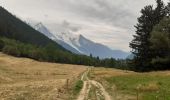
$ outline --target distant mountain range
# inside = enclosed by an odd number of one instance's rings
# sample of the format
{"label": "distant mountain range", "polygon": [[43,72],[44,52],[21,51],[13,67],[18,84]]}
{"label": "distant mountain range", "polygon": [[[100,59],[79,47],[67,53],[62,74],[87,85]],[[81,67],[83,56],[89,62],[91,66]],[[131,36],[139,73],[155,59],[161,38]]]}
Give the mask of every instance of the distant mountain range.
{"label": "distant mountain range", "polygon": [[119,50],[113,50],[106,46],[98,43],[96,43],[86,38],[82,35],[76,35],[70,32],[63,32],[59,33],[55,32],[58,34],[51,33],[49,29],[41,23],[35,24],[34,25],[30,23],[31,26],[35,29],[43,34],[52,40],[56,42],[62,46],[66,49],[74,53],[79,54],[90,55],[91,53],[94,57],[105,58],[111,58],[122,59],[126,58],[129,54],[129,53]]}

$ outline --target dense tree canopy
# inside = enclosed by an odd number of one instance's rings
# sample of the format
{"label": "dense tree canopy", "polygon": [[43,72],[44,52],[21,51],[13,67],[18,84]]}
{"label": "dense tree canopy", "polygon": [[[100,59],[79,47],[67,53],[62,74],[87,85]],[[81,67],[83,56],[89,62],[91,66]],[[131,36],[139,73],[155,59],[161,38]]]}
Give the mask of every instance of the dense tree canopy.
{"label": "dense tree canopy", "polygon": [[54,62],[60,63],[75,64],[82,65],[95,66],[110,67],[115,68],[124,69],[123,63],[119,63],[125,61],[123,60],[117,60],[112,58],[110,59],[100,59],[97,57],[92,57],[92,54],[91,56],[81,55],[72,54],[72,53],[59,50],[56,50],[55,46],[51,44],[48,45],[44,47],[40,46],[38,46],[31,44],[27,44],[16,40],[3,37],[0,37],[0,47],[1,47],[0,51],[1,51],[7,54],[19,57],[25,57],[30,58],[41,61]]}
{"label": "dense tree canopy", "polygon": [[136,26],[135,25],[136,31],[136,35],[135,33],[134,38],[130,44],[130,46],[132,49],[132,53],[134,54],[134,58],[133,62],[134,70],[139,71],[147,71],[152,70],[152,66],[150,62],[151,62],[153,55],[154,57],[153,50],[149,47],[151,46],[150,39],[150,34],[152,31],[154,26],[159,23],[161,19],[167,15],[166,6],[165,8],[164,4],[162,0],[156,0],[157,4],[156,8],[152,8],[154,7],[150,5],[143,7],[145,8],[141,10],[141,15],[138,19],[138,22]]}
{"label": "dense tree canopy", "polygon": [[50,39],[34,29],[22,21],[18,18],[13,15],[6,10],[4,8],[0,7],[0,36],[2,36],[17,40],[22,42],[36,45],[41,46],[45,46],[49,44],[49,43],[54,45],[56,49],[66,51],[68,51],[63,48],[63,47],[59,45],[55,42]]}
{"label": "dense tree canopy", "polygon": [[155,57],[152,58],[152,62],[151,62],[154,67],[155,70],[170,69],[169,64],[170,66],[170,18],[167,18],[167,17],[163,19],[159,24],[155,26],[151,34],[151,36],[150,40],[152,44],[151,47],[154,51]]}

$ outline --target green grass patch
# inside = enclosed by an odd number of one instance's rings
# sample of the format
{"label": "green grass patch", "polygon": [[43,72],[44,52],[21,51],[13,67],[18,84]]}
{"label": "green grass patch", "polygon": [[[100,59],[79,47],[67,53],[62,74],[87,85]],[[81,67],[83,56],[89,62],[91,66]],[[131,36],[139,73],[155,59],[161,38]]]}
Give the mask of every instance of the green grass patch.
{"label": "green grass patch", "polygon": [[83,81],[82,80],[78,80],[73,88],[73,94],[76,95],[80,92],[83,86]]}
{"label": "green grass patch", "polygon": [[92,85],[92,87],[91,87],[88,95],[88,99],[95,100],[96,100],[97,97],[95,91],[96,93],[96,87]]}
{"label": "green grass patch", "polygon": [[140,95],[143,100],[156,100],[157,97],[158,99],[159,100],[170,100],[170,76],[153,75],[147,74],[139,74],[135,75],[119,76],[107,78],[105,79],[109,84],[111,87],[114,83],[116,85],[117,89],[117,91],[122,93],[125,94],[136,95],[138,89]]}
{"label": "green grass patch", "polygon": [[76,100],[77,97],[81,90],[83,86],[83,81],[79,80],[78,79],[75,83],[74,81],[74,85],[72,85],[72,87],[70,91],[68,91],[69,95],[68,93],[69,97],[68,95],[68,100]]}

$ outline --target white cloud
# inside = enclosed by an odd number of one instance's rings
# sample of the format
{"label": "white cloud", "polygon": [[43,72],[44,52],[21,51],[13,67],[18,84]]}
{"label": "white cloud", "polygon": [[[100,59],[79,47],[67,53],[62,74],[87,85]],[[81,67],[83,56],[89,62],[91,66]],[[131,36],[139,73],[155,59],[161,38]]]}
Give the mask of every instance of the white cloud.
{"label": "white cloud", "polygon": [[30,19],[36,21],[40,21],[46,24],[51,30],[52,31],[56,33],[64,30],[64,28],[70,29],[72,31],[76,34],[82,34],[88,38],[89,38],[94,41],[97,42],[104,44],[112,48],[113,49],[120,49],[125,51],[129,51],[129,42],[130,42],[132,38],[132,34],[134,34],[134,26],[136,22],[136,19],[139,15],[140,9],[149,4],[154,4],[154,0],[0,0],[0,4],[14,14],[25,20]]}

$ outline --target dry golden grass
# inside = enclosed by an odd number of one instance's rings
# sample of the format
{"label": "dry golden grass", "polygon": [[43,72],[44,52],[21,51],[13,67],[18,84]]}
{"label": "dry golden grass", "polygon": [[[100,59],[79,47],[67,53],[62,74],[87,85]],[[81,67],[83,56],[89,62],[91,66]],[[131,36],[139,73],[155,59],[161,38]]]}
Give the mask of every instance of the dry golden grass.
{"label": "dry golden grass", "polygon": [[158,76],[170,76],[170,71],[169,70],[165,71],[157,71],[151,72],[139,73],[131,71],[123,70],[116,69],[110,68],[104,68],[100,67],[102,68],[93,68],[92,71],[93,69],[93,74],[98,77],[111,77],[116,76],[114,77],[118,76],[122,76],[133,75],[143,75]]}
{"label": "dry golden grass", "polygon": [[157,97],[161,100],[163,96],[166,100],[170,100],[170,90],[169,92],[170,86],[170,80],[169,82],[170,76],[170,71],[158,71],[142,73],[139,73],[131,71],[122,70],[107,68],[93,68],[90,75],[91,77],[92,78],[102,83],[108,91],[113,97],[113,98],[117,98],[119,100],[136,100],[137,95],[137,91],[139,91],[139,98],[142,100],[155,100],[155,97]]}
{"label": "dry golden grass", "polygon": [[91,72],[91,75],[90,76],[95,80],[99,81],[106,89],[110,94],[111,95],[113,100],[136,100],[136,98],[135,97],[128,94],[126,95],[127,94],[122,94],[117,91],[117,86],[114,84],[112,84],[112,85],[108,83],[105,79],[105,78],[116,77],[120,76],[135,75],[139,73],[137,73],[132,71],[122,70],[110,68],[104,68],[100,67],[102,68],[93,68]]}
{"label": "dry golden grass", "polygon": [[92,68],[92,69],[89,76],[95,80],[99,81],[103,85],[113,98],[113,100],[136,100],[137,97],[137,95],[140,100],[155,100],[156,97],[157,99],[161,100],[170,100],[170,77],[170,72],[169,70],[165,71],[157,71],[151,72],[139,73],[131,71],[121,70],[109,68]]}
{"label": "dry golden grass", "polygon": [[64,96],[59,96],[66,92],[63,88],[65,87],[66,81],[68,78],[70,83],[71,82],[77,78],[81,73],[85,71],[87,67],[83,66],[75,65],[59,64],[43,62],[39,62],[31,59],[25,58],[18,58],[10,56],[0,53],[0,100],[27,100],[60,100],[64,99]]}
{"label": "dry golden grass", "polygon": [[107,77],[118,76],[129,75],[138,74],[132,71],[121,70],[117,69],[109,68],[93,68],[92,70],[94,75],[98,77]]}
{"label": "dry golden grass", "polygon": [[141,91],[146,92],[158,91],[160,87],[159,86],[157,83],[153,82],[151,83],[150,83],[143,85],[139,84],[137,87],[137,90]]}

